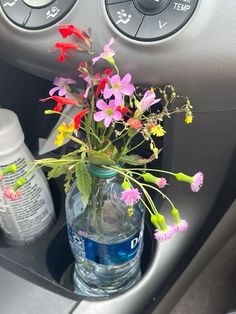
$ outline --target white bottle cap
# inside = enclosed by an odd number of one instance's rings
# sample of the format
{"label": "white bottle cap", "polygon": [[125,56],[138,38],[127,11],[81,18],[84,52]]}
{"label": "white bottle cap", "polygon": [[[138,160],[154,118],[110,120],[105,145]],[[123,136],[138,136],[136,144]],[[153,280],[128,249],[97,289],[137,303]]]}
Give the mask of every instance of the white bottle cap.
{"label": "white bottle cap", "polygon": [[21,146],[24,141],[24,134],[21,127],[19,120],[17,116],[14,112],[7,109],[4,109],[0,108],[0,157],[8,154],[16,150]]}

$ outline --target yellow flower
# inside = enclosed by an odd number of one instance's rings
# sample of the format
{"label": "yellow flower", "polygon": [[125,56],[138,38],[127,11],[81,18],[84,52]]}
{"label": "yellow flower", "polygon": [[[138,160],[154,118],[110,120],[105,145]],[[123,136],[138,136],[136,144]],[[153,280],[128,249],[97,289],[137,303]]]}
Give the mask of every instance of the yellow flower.
{"label": "yellow flower", "polygon": [[153,126],[150,131],[152,135],[154,135],[158,137],[164,136],[166,132],[159,123],[158,125]]}
{"label": "yellow flower", "polygon": [[193,116],[191,115],[186,115],[185,120],[186,125],[187,124],[191,124],[193,119]]}
{"label": "yellow flower", "polygon": [[56,137],[56,140],[54,142],[56,145],[61,146],[63,143],[65,137],[64,137],[62,133],[58,133]]}
{"label": "yellow flower", "polygon": [[68,134],[73,132],[74,130],[74,123],[71,123],[67,126],[65,122],[61,122],[63,123],[58,127],[58,133],[56,137],[56,140],[53,142],[57,145],[60,146],[62,145],[65,138]]}

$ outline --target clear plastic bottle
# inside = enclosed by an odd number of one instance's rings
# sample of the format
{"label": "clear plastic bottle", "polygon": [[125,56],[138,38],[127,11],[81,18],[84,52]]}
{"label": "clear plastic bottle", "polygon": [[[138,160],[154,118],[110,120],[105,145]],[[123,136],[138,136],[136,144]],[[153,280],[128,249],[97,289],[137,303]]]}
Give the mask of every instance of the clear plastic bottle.
{"label": "clear plastic bottle", "polygon": [[4,169],[11,164],[15,164],[19,167],[16,172],[7,174],[0,178],[0,225],[2,233],[8,242],[12,244],[27,244],[35,240],[52,227],[55,221],[55,216],[53,203],[47,181],[42,171],[38,170],[34,171],[27,179],[27,183],[21,187],[22,194],[20,198],[16,200],[11,200],[5,197],[3,191],[4,187],[14,185],[15,181],[25,174],[26,167],[20,168],[26,163],[34,159],[24,142],[24,135],[17,116],[14,112],[6,109],[0,109],[0,170]]}
{"label": "clear plastic bottle", "polygon": [[78,190],[75,181],[66,198],[66,205],[67,223],[69,240],[72,251],[75,258],[74,283],[75,291],[79,294],[94,297],[107,297],[120,294],[128,289],[141,279],[140,261],[143,245],[144,212],[142,207],[138,202],[134,207],[134,212],[132,216],[128,215],[127,206],[120,200],[121,186],[122,182],[115,171],[91,166],[90,171],[92,175],[92,191],[90,199],[86,208],[83,208],[81,196]]}

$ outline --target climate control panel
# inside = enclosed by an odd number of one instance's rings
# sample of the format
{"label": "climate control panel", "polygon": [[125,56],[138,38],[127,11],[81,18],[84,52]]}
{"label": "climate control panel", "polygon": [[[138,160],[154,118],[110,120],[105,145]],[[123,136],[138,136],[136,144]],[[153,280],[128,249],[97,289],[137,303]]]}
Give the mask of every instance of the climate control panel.
{"label": "climate control panel", "polygon": [[142,41],[155,41],[170,36],[185,25],[192,15],[196,7],[198,0],[121,0],[106,0],[106,10],[110,19],[115,27],[123,34],[131,38]]}

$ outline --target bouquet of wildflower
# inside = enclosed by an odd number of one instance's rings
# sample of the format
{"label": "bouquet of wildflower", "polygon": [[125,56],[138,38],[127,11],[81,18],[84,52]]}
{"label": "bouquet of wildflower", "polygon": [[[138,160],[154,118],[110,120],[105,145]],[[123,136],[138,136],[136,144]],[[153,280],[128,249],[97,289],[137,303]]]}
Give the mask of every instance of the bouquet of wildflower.
{"label": "bouquet of wildflower", "polygon": [[[157,240],[165,240],[171,238],[178,232],[184,231],[188,226],[187,222],[181,218],[178,210],[170,199],[160,190],[167,185],[167,181],[163,175],[175,176],[176,180],[189,183],[193,192],[198,192],[203,182],[203,174],[199,172],[193,176],[189,176],[183,173],[174,173],[160,169],[154,169],[148,168],[147,164],[156,160],[161,150],[158,146],[158,139],[164,136],[166,132],[163,126],[163,120],[177,113],[183,113],[187,124],[192,123],[192,107],[188,98],[178,95],[173,86],[168,85],[163,88],[154,86],[144,89],[133,86],[131,73],[120,74],[112,46],[114,42],[113,38],[105,45],[102,52],[98,55],[94,51],[93,42],[90,30],[84,32],[71,25],[61,25],[58,29],[63,38],[72,37],[76,42],[57,42],[54,47],[60,51],[58,62],[64,62],[70,51],[81,51],[86,52],[91,56],[91,60],[80,62],[78,68],[78,80],[84,81],[87,87],[83,90],[78,89],[74,79],[62,77],[56,77],[53,83],[55,87],[50,90],[49,97],[39,100],[43,102],[51,100],[55,102],[54,108],[44,112],[48,115],[55,114],[63,116],[64,120],[59,127],[55,142],[59,146],[63,145],[65,139],[73,141],[75,145],[74,151],[62,156],[58,159],[54,158],[47,158],[33,161],[32,165],[22,178],[18,179],[13,187],[4,187],[4,195],[9,198],[15,199],[21,196],[20,188],[26,181],[28,176],[31,172],[44,166],[49,167],[48,178],[55,178],[61,175],[65,174],[65,191],[67,192],[72,182],[76,179],[78,188],[82,196],[84,207],[87,203],[91,192],[91,179],[87,164],[89,163],[114,170],[123,177],[122,190],[120,198],[128,207],[128,214],[132,216],[134,204],[140,201],[149,212],[151,221],[156,230],[154,235]],[[164,215],[159,213],[149,193],[150,189],[158,193],[169,202],[174,223],[167,226]],[[64,113],[63,109],[65,105],[77,107],[77,113],[71,118]],[[147,143],[150,150],[149,156],[143,158],[135,152]],[[108,64],[103,72],[94,71],[99,61]],[[15,171],[17,166],[13,165],[1,171],[0,178],[7,173]]]}

